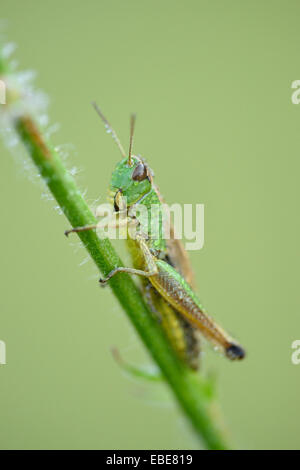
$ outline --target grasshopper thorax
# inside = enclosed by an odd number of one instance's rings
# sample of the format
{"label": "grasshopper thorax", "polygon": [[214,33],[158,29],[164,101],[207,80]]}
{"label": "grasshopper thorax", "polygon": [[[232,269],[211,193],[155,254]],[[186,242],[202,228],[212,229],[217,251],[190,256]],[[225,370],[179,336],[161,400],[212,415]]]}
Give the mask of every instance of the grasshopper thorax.
{"label": "grasshopper thorax", "polygon": [[132,156],[129,164],[128,158],[125,158],[118,163],[112,175],[110,187],[110,192],[114,197],[115,210],[116,208],[118,211],[118,199],[116,196],[121,194],[125,198],[127,207],[128,207],[136,203],[152,189],[152,173],[150,169],[140,157]]}

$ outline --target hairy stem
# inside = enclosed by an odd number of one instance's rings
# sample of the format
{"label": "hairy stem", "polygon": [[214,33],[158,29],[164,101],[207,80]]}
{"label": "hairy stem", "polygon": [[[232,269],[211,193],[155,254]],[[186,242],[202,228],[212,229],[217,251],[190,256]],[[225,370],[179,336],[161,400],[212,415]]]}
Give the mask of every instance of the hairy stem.
{"label": "hairy stem", "polygon": [[[142,340],[165,377],[182,409],[207,448],[212,449],[222,449],[227,448],[226,441],[210,409],[211,401],[208,395],[208,383],[199,375],[191,371],[179,361],[171,349],[163,333],[147,307],[140,292],[130,277],[125,272],[117,275],[110,280],[110,285],[115,295],[131,320]],[[74,181],[64,166],[59,156],[51,146],[46,143],[33,120],[28,115],[17,118],[15,125],[16,131],[27,148],[30,155],[50,190],[73,227],[96,223],[97,221],[83,198]],[[122,266],[122,263],[108,239],[99,239],[94,230],[77,233],[85,247],[101,272],[105,277],[115,266]]]}
{"label": "hairy stem", "polygon": [[[219,424],[211,383],[199,374],[192,371],[179,360],[171,348],[165,335],[145,303],[141,293],[131,278],[126,273],[119,273],[110,280],[109,284],[124,310],[135,327],[141,339],[159,368],[174,394],[181,409],[206,448],[211,449],[228,449],[225,434]],[[30,156],[48,187],[72,226],[75,227],[98,223],[89,208],[70,173],[68,172],[58,154],[50,143],[46,141],[31,114],[26,114],[26,101],[22,100],[26,93],[24,86],[17,79],[17,89],[7,89],[7,104],[0,108],[0,117],[3,110],[4,122],[11,121],[17,134],[27,149]],[[94,230],[77,233],[86,249],[103,275],[107,276],[111,270],[118,266],[123,266],[121,261],[108,239],[100,239]],[[6,83],[7,78],[15,73],[11,68],[8,62],[0,52],[0,79]],[[16,111],[18,104],[20,109]]]}
{"label": "hairy stem", "polygon": [[[215,406],[211,383],[199,374],[192,371],[179,360],[171,348],[165,335],[145,303],[141,293],[131,278],[126,273],[120,273],[113,277],[108,283],[136,329],[141,339],[167,381],[183,412],[206,448],[211,449],[224,449],[228,448],[224,433],[219,424],[218,417],[215,411]],[[65,167],[59,155],[50,143],[46,141],[31,114],[24,110],[24,104],[22,98],[25,92],[21,84],[18,90],[7,90],[8,104],[0,108],[0,118],[2,111],[7,123],[7,115],[12,122],[14,129],[26,148],[46,184],[72,226],[75,227],[98,223],[76,185],[75,181]],[[108,239],[100,239],[94,230],[77,233],[101,273],[105,276],[114,268],[123,264]],[[6,84],[6,78],[13,74],[6,59],[0,54],[0,77]],[[10,113],[10,109],[20,102],[20,111]]]}

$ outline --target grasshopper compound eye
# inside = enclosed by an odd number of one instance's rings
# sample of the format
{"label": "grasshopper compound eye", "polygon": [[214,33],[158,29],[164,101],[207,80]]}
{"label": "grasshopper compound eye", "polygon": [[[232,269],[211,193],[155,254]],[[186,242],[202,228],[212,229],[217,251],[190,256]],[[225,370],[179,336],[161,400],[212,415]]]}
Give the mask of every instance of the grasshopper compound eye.
{"label": "grasshopper compound eye", "polygon": [[135,181],[142,181],[147,178],[148,175],[146,166],[142,163],[139,163],[136,167],[134,171],[133,170],[132,179]]}

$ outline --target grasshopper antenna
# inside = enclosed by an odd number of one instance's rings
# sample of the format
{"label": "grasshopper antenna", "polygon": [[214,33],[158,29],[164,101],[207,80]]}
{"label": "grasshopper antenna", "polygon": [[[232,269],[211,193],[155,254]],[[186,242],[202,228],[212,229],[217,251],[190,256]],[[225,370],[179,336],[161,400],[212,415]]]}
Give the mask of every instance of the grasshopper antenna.
{"label": "grasshopper antenna", "polygon": [[124,158],[126,157],[126,154],[122,145],[116,133],[108,121],[102,113],[96,102],[92,102],[92,104],[97,113],[100,117],[104,123],[106,129],[108,133],[110,133],[115,141],[121,153]]}
{"label": "grasshopper antenna", "polygon": [[130,139],[129,148],[128,161],[128,165],[131,166],[132,164],[132,157],[131,159],[132,153],[133,139],[135,124],[136,118],[136,114],[132,114],[131,116],[130,125]]}

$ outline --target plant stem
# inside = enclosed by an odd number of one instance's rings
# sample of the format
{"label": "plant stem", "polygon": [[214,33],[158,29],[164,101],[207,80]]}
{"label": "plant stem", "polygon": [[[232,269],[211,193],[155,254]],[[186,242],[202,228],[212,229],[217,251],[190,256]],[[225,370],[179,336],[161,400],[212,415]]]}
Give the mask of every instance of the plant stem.
{"label": "plant stem", "polygon": [[[211,382],[188,368],[175,354],[161,328],[147,306],[140,291],[131,278],[124,272],[113,277],[109,282],[111,288],[136,329],[140,337],[168,383],[182,410],[206,448],[211,449],[228,449],[226,438],[220,426],[214,408],[214,404]],[[19,103],[23,105],[22,98],[25,91],[20,84],[20,90],[8,90],[8,104],[0,108],[0,112],[7,113],[20,139],[23,143],[49,189],[72,226],[75,227],[98,223],[76,185],[75,181],[65,167],[59,155],[50,143],[46,141],[31,114],[26,114],[24,110],[16,116],[15,112],[10,113],[10,107]],[[103,275],[107,276],[112,269],[123,264],[108,239],[100,239],[94,230],[77,233],[86,249]],[[0,54],[0,78],[6,82],[6,78],[13,73],[6,59]]]}
{"label": "plant stem", "polygon": [[[112,290],[134,325],[142,340],[165,377],[182,409],[208,449],[227,449],[226,441],[210,410],[210,400],[207,396],[208,383],[198,374],[189,370],[175,355],[171,349],[161,329],[149,311],[138,288],[127,274],[122,273],[113,277],[110,282]],[[95,218],[77,187],[74,180],[64,166],[59,156],[52,146],[46,143],[36,125],[30,116],[23,116],[16,119],[15,128],[44,180],[66,216],[73,227],[97,223]],[[94,230],[77,233],[85,247],[101,272],[105,277],[115,266],[122,266],[121,261],[108,239],[99,239]]]}

